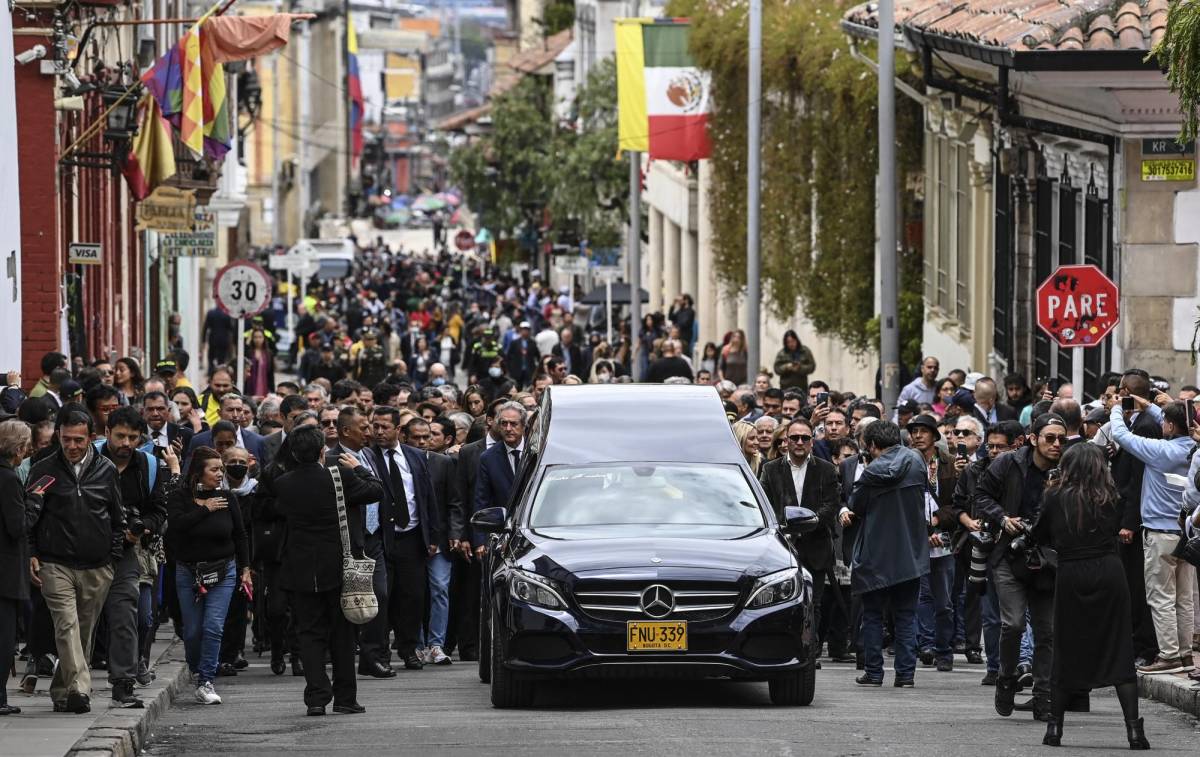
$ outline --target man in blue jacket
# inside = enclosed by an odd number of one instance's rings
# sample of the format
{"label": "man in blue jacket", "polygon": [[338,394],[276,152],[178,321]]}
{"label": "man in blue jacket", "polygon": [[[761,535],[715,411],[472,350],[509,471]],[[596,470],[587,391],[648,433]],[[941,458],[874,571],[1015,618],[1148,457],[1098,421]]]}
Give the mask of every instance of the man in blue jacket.
{"label": "man in blue jacket", "polygon": [[894,617],[895,687],[913,686],[916,663],[915,619],[921,577],[929,574],[929,540],[924,497],[927,474],[924,460],[920,453],[901,446],[900,427],[889,421],[876,421],[863,430],[863,444],[872,459],[856,483],[849,500],[849,519],[859,527],[852,558],[851,592],[862,597],[863,614],[861,635],[866,669],[855,681],[860,685],[881,686],[883,678],[883,630],[884,610],[890,605]]}

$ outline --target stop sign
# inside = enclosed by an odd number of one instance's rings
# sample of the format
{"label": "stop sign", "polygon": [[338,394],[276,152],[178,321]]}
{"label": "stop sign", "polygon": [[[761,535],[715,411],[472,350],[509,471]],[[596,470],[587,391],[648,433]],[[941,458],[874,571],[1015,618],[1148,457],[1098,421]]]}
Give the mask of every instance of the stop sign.
{"label": "stop sign", "polygon": [[1119,290],[1115,283],[1094,265],[1068,265],[1060,267],[1037,288],[1037,325],[1061,347],[1096,347],[1119,322]]}
{"label": "stop sign", "polygon": [[472,249],[476,246],[475,241],[475,235],[469,230],[464,229],[457,232],[454,239],[455,245],[460,251],[468,251]]}

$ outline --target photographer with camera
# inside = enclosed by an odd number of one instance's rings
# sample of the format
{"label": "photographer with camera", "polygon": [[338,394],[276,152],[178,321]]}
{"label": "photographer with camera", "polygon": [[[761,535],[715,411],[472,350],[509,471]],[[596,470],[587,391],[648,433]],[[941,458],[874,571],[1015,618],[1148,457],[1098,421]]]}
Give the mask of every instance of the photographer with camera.
{"label": "photographer with camera", "polygon": [[107,436],[97,444],[97,451],[115,464],[126,523],[121,556],[114,566],[113,577],[104,606],[108,634],[106,646],[109,679],[114,707],[140,708],[144,703],[133,693],[141,659],[138,628],[141,564],[135,545],[156,534],[161,534],[166,521],[166,489],[170,474],[168,468],[153,455],[137,449],[147,428],[141,414],[134,408],[127,406],[113,411],[108,417]]}
{"label": "photographer with camera", "polygon": [[1049,472],[1057,466],[1067,432],[1065,423],[1060,417],[1047,413],[1036,417],[1031,428],[1031,445],[996,457],[980,476],[975,496],[976,511],[989,526],[1002,528],[1001,538],[987,559],[1000,607],[1000,671],[995,696],[995,710],[1002,716],[1010,716],[1014,710],[1021,639],[1025,631],[1027,610],[1033,627],[1034,637],[1033,672],[1033,715],[1036,720],[1044,720],[1049,716],[1050,696],[1049,680],[1053,646],[1052,612],[1054,604],[1053,571],[1037,563],[1038,552],[1027,533],[1037,519]]}

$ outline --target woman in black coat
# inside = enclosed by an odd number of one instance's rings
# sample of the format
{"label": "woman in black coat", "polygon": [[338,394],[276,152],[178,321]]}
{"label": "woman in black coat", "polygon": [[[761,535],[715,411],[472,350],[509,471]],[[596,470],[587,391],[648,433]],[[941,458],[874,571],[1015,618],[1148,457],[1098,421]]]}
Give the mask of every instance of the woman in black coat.
{"label": "woman in black coat", "polygon": [[0,424],[0,659],[6,661],[0,673],[0,715],[19,714],[20,708],[8,704],[5,684],[9,676],[21,604],[29,599],[30,565],[27,536],[27,497],[31,499],[30,505],[35,508],[40,507],[40,498],[35,494],[27,494],[20,478],[15,469],[30,450],[31,433],[28,425],[20,421],[11,420]]}
{"label": "woman in black coat", "polygon": [[[286,521],[286,528],[281,587],[291,592],[293,620],[306,680],[304,698],[308,715],[324,715],[326,705],[332,700],[335,713],[356,714],[366,711],[357,701],[354,659],[356,638],[355,629],[342,613],[341,599],[343,555],[336,496],[332,476],[323,464],[324,435],[318,427],[304,427],[293,430],[286,441],[297,465],[271,483],[277,499],[276,508]],[[382,485],[353,455],[341,454],[339,464],[353,556],[362,558],[364,526],[361,506],[381,501],[384,493]],[[326,654],[332,662],[333,676],[332,686],[325,670]]]}
{"label": "woman in black coat", "polygon": [[1034,534],[1037,544],[1055,548],[1058,556],[1055,590],[1053,666],[1051,676],[1051,711],[1043,744],[1060,746],[1064,712],[1073,692],[1115,686],[1124,715],[1130,749],[1149,749],[1138,707],[1138,691],[1132,642],[1130,600],[1123,567],[1117,552],[1118,496],[1103,448],[1087,443],[1072,446],[1061,458],[1059,479],[1048,483]]}

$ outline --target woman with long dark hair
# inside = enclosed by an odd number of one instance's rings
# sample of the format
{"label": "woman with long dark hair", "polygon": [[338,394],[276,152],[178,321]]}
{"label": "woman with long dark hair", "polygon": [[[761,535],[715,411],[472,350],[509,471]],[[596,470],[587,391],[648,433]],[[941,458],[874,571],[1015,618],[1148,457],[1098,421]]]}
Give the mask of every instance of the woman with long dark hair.
{"label": "woman with long dark hair", "polygon": [[126,405],[134,404],[141,396],[143,392],[144,380],[139,363],[131,357],[121,357],[114,365],[113,385],[121,392],[121,404]]}
{"label": "woman with long dark hair", "polygon": [[1103,448],[1089,444],[1073,445],[1061,458],[1059,479],[1048,481],[1034,535],[1038,544],[1053,547],[1058,553],[1053,626],[1054,647],[1051,680],[1051,710],[1043,745],[1060,746],[1066,705],[1074,692],[1115,685],[1124,716],[1130,749],[1149,749],[1138,707],[1138,691],[1132,642],[1130,600],[1123,567],[1117,552],[1118,495]]}

